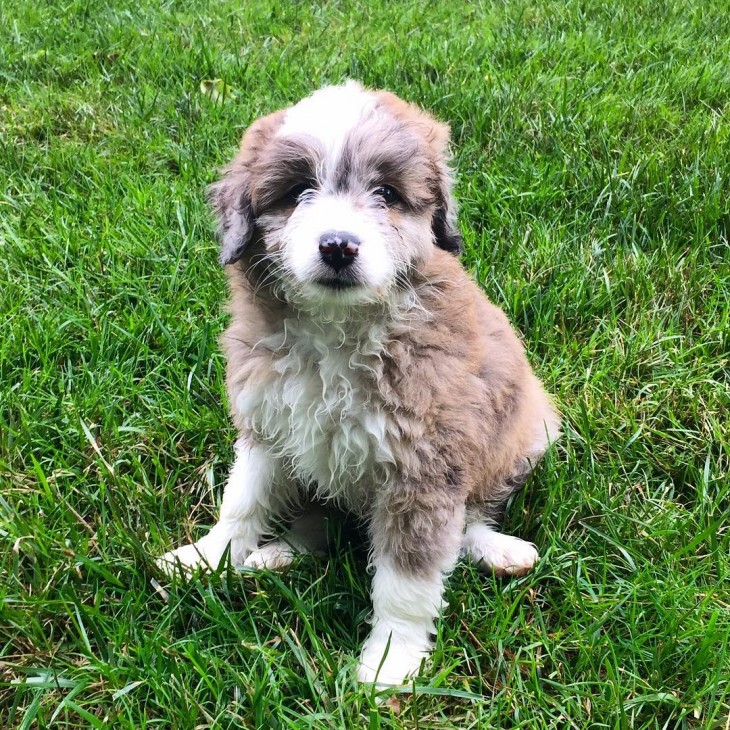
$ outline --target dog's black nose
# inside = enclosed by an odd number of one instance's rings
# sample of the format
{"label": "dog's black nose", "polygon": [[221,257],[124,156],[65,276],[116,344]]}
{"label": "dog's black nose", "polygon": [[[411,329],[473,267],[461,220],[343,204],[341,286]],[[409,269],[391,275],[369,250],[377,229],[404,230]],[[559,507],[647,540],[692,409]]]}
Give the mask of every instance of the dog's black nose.
{"label": "dog's black nose", "polygon": [[360,240],[353,233],[338,231],[328,231],[320,236],[319,245],[320,255],[324,263],[331,267],[337,272],[352,264],[359,252]]}

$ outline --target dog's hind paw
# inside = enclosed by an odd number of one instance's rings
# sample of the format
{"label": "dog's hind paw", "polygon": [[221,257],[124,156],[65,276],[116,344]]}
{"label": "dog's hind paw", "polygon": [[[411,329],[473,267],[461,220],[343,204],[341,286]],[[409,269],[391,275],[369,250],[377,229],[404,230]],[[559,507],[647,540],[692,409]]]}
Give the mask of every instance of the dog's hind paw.
{"label": "dog's hind paw", "polygon": [[285,541],[277,540],[266,544],[255,550],[247,557],[243,563],[243,568],[261,569],[280,570],[287,567],[292,563],[297,552],[289,545]]}
{"label": "dog's hind paw", "polygon": [[464,536],[463,546],[464,550],[479,567],[501,576],[521,576],[526,574],[532,569],[539,558],[537,550],[533,544],[516,537],[497,532],[484,525],[469,525]]}

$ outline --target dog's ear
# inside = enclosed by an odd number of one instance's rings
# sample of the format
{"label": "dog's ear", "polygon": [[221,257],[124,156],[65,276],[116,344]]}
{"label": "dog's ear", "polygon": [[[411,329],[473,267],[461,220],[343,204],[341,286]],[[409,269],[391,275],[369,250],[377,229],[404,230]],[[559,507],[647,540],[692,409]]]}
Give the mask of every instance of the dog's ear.
{"label": "dog's ear", "polygon": [[256,225],[254,207],[252,199],[252,183],[256,163],[262,151],[283,119],[283,112],[276,112],[256,121],[244,134],[239,151],[230,165],[224,169],[221,179],[208,188],[207,195],[218,222],[218,237],[221,245],[220,260],[223,265],[233,264],[240,259],[254,234]]}
{"label": "dog's ear", "polygon": [[432,229],[436,245],[445,250],[458,255],[462,252],[462,237],[457,225],[456,216],[456,208],[453,196],[449,188],[444,194],[442,200],[443,202],[438,204],[433,214],[432,221]]}
{"label": "dog's ear", "polygon": [[432,146],[436,152],[437,201],[432,220],[432,229],[436,245],[445,250],[458,255],[462,252],[462,238],[457,223],[457,205],[452,191],[453,183],[453,178],[449,163],[449,151],[450,129],[447,125],[435,121],[433,132]]}
{"label": "dog's ear", "polygon": [[212,206],[218,220],[218,236],[221,246],[219,260],[224,265],[232,264],[239,260],[252,237],[255,225],[250,188],[250,174],[235,163],[224,171],[222,179],[208,187],[208,199]]}
{"label": "dog's ear", "polygon": [[450,154],[449,150],[450,134],[449,126],[439,121],[416,105],[406,102],[389,92],[375,92],[380,102],[413,131],[421,137],[429,149],[429,192],[433,197],[435,204],[432,220],[432,229],[434,244],[441,248],[458,255],[462,249],[462,239],[456,222],[457,214],[457,207],[452,191],[453,179],[449,164]]}

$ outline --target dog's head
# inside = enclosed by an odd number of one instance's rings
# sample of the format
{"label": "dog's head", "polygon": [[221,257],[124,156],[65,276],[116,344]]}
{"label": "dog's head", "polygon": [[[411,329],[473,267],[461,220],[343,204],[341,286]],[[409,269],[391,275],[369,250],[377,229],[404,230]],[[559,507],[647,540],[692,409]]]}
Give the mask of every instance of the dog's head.
{"label": "dog's head", "polygon": [[435,246],[458,254],[461,245],[448,161],[449,128],[388,92],[369,92],[353,81],[344,85],[323,88],[292,107],[257,120],[244,135],[239,152],[218,183],[211,186],[210,197],[219,220],[222,264],[233,264],[240,260],[245,269],[266,262],[266,280],[275,283],[287,299],[311,302],[326,301],[361,302],[381,300],[427,260]]}

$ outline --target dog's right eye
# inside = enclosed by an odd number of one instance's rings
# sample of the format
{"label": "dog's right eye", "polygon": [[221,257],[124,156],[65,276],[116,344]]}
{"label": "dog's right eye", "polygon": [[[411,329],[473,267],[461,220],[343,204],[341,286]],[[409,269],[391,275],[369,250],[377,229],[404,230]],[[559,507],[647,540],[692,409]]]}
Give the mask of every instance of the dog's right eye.
{"label": "dog's right eye", "polygon": [[311,185],[307,183],[301,183],[292,187],[288,192],[285,197],[289,201],[294,203],[298,203],[302,196],[307,190],[311,188]]}
{"label": "dog's right eye", "polygon": [[391,185],[384,185],[377,188],[373,191],[374,195],[375,195],[382,199],[386,206],[390,207],[400,201],[400,197],[397,191]]}

